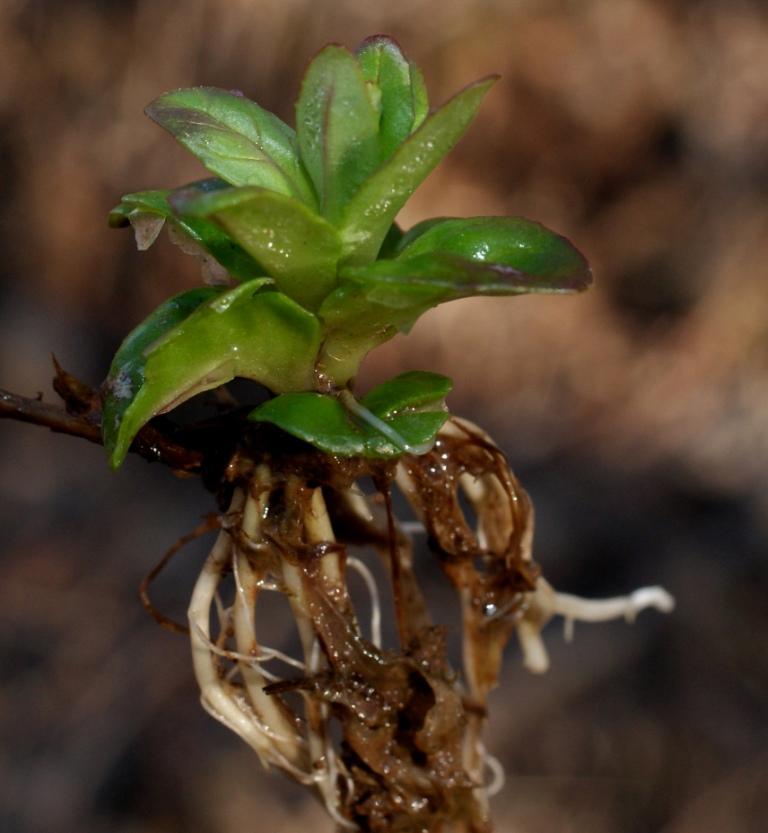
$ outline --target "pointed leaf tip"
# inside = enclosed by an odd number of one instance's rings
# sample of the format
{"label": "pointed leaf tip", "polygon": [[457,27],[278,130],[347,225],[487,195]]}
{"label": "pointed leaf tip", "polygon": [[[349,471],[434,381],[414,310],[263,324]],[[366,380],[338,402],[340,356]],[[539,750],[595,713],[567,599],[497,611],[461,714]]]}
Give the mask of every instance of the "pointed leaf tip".
{"label": "pointed leaf tip", "polygon": [[376,35],[365,40],[357,50],[356,55],[366,80],[371,87],[377,91],[377,108],[379,116],[378,140],[379,144],[379,165],[389,158],[394,151],[421,123],[428,108],[423,80],[419,71],[404,55],[396,41],[388,36]]}
{"label": "pointed leaf tip", "polygon": [[344,262],[350,264],[362,264],[373,260],[395,216],[418,186],[457,142],[471,123],[484,97],[499,76],[488,76],[465,88],[424,120],[420,127],[396,148],[389,159],[364,182],[347,204],[339,222],[344,248]]}
{"label": "pointed leaf tip", "polygon": [[[564,237],[550,230],[538,222],[517,217],[475,217],[471,218],[445,218],[424,222],[407,232],[401,240],[396,260],[407,270],[406,264],[418,262],[428,268],[430,259],[434,260],[436,271],[442,264],[453,263],[458,269],[465,268],[468,276],[474,275],[479,279],[487,271],[489,278],[494,271],[501,281],[500,294],[524,292],[572,292],[585,290],[592,283],[592,273],[584,256]],[[492,286],[477,286],[480,293],[491,294]]]}

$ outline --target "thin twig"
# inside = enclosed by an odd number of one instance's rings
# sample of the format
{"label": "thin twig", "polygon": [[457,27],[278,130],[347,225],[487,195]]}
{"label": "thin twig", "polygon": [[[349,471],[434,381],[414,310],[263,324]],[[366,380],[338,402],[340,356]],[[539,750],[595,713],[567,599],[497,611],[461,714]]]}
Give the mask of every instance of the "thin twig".
{"label": "thin twig", "polygon": [[[97,444],[102,444],[101,417],[98,392],[62,369],[54,357],[56,375],[53,381],[53,387],[66,403],[66,409],[44,402],[39,398],[28,398],[0,388],[0,418],[14,419],[47,428],[53,431],[81,438]],[[131,451],[152,462],[161,462],[176,471],[192,474],[200,473],[203,467],[204,455],[202,451],[182,445],[172,440],[156,427],[152,425],[145,425],[141,430],[132,444]]]}
{"label": "thin twig", "polygon": [[55,432],[68,434],[100,444],[102,442],[100,426],[80,416],[69,414],[60,407],[54,406],[37,399],[31,399],[0,389],[0,418],[9,418],[46,427]]}

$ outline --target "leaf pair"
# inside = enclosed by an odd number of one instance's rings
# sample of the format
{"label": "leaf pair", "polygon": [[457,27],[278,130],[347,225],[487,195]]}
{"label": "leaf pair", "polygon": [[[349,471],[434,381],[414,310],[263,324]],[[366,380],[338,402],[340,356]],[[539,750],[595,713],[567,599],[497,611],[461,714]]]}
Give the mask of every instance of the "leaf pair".
{"label": "leaf pair", "polygon": [[420,72],[406,60],[396,43],[385,36],[365,40],[355,56],[341,46],[329,45],[318,54],[307,69],[296,105],[297,138],[303,161],[315,185],[323,215],[334,223],[339,223],[346,205],[365,181],[377,170],[423,121],[428,111],[426,92]]}
{"label": "leaf pair", "polygon": [[407,452],[420,453],[432,444],[437,433],[449,416],[443,401],[453,385],[448,378],[437,374],[414,370],[394,378],[376,387],[357,403],[349,394],[338,397],[308,392],[283,394],[262,404],[250,414],[249,419],[259,422],[268,422],[330,454],[346,456],[393,457]]}
{"label": "leaf pair", "polygon": [[404,57],[395,41],[379,35],[364,42],[355,57],[342,47],[330,46],[323,49],[308,67],[297,104],[297,135],[302,157],[320,196],[321,212],[340,232],[342,243],[342,263],[360,264],[374,261],[396,216],[412,193],[460,138],[472,120],[486,92],[495,81],[495,76],[478,82],[463,90],[433,114],[428,116],[428,99],[420,71]]}
{"label": "leaf pair", "polygon": [[429,110],[428,95],[421,72],[411,61],[407,60],[394,40],[385,36],[377,35],[366,39],[357,50],[356,56],[379,119],[379,156],[383,163],[394,151],[426,118]]}

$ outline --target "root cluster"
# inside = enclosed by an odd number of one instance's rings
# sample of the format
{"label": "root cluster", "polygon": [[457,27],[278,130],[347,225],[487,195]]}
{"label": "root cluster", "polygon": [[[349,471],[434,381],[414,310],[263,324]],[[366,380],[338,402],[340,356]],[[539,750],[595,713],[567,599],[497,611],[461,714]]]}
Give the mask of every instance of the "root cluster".
{"label": "root cluster", "polygon": [[[504,645],[516,631],[529,669],[543,671],[548,662],[539,630],[553,614],[592,620],[631,615],[649,604],[666,610],[672,602],[662,590],[652,587],[630,597],[592,603],[553,592],[530,557],[534,517],[529,498],[512,474],[502,453],[485,434],[468,422],[451,419],[428,454],[403,457],[397,464],[239,450],[226,471],[232,495],[216,540],[194,588],[189,614],[193,661],[205,709],[250,744],[264,764],[281,769],[316,793],[340,828],[374,833],[436,833],[440,831],[489,832],[488,798],[503,782],[500,765],[486,752],[481,735],[488,693],[498,682]],[[463,670],[457,674],[447,663],[444,628],[432,621],[413,568],[412,543],[392,514],[391,487],[399,488],[423,526],[436,560],[458,593],[462,617]],[[303,656],[296,658],[264,645],[259,638],[256,611],[263,593],[285,594],[298,630]],[[398,645],[382,645],[382,600],[370,567],[347,550],[363,543],[381,555],[389,578]],[[370,611],[362,625],[346,586],[350,570],[361,575],[370,592]],[[359,484],[369,477],[378,491],[367,498]]]}

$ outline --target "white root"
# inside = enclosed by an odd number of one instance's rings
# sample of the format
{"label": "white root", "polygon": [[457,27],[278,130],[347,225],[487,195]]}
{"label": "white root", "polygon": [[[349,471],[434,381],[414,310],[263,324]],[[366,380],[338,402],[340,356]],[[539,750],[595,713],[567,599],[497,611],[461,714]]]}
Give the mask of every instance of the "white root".
{"label": "white root", "polygon": [[370,570],[360,559],[353,557],[349,557],[347,561],[347,566],[359,574],[366,585],[370,597],[371,609],[371,642],[378,648],[382,648],[381,609],[380,598],[376,582]]}
{"label": "white root", "polygon": [[674,598],[662,587],[654,586],[639,589],[626,596],[595,600],[588,600],[569,594],[555,593],[555,614],[565,617],[566,637],[570,642],[573,636],[573,624],[576,620],[584,622],[602,622],[623,617],[630,624],[634,622],[638,613],[647,608],[652,608],[664,613],[669,613],[674,609],[675,603]]}
{"label": "white root", "polygon": [[523,651],[525,667],[534,673],[543,673],[549,669],[548,655],[540,634],[542,629],[551,618],[558,615],[564,618],[566,640],[572,639],[574,622],[603,622],[622,618],[631,624],[642,610],[652,608],[664,613],[670,613],[675,607],[674,598],[663,588],[657,586],[641,588],[626,596],[592,600],[557,592],[543,578],[539,578],[534,592],[528,595],[529,605],[517,626],[518,637]]}
{"label": "white root", "polygon": [[[235,524],[224,524],[194,588],[188,613],[194,670],[200,687],[202,707],[213,717],[239,736],[255,750],[265,766],[274,765],[285,771],[298,782],[317,789],[334,821],[341,827],[355,827],[339,813],[336,776],[350,777],[337,760],[330,739],[307,726],[307,738],[299,734],[299,728],[281,708],[277,699],[262,690],[267,683],[280,679],[263,668],[261,663],[278,659],[306,673],[307,668],[319,670],[321,655],[313,635],[309,644],[305,664],[275,649],[260,646],[256,638],[255,603],[259,590],[276,586],[256,574],[242,549],[233,539],[229,531]],[[242,512],[241,530],[246,537],[245,549],[258,550],[260,521],[264,508],[260,499],[236,490],[229,515]],[[212,607],[216,611],[223,633],[232,626],[237,650],[229,650],[211,638],[210,617]],[[224,607],[219,595],[220,578],[227,568],[231,566],[235,581],[235,599],[231,608]],[[327,541],[331,522],[323,523],[324,506],[315,499],[312,505],[316,537],[322,534]],[[216,661],[217,657],[236,662],[225,675]],[[326,573],[340,580],[338,564],[329,566]],[[263,469],[256,477],[266,482],[270,473]],[[242,686],[230,681],[239,674]]]}
{"label": "white root", "polygon": [[[556,592],[543,578],[539,578],[534,593],[528,593],[519,609],[521,615],[516,624],[516,630],[523,654],[524,667],[535,673],[544,673],[549,667],[548,654],[541,635],[542,628],[553,616],[563,616],[566,641],[572,640],[575,621],[602,622],[622,618],[631,624],[642,609],[653,608],[664,613],[672,612],[675,604],[673,597],[663,588],[654,586],[639,589],[628,595],[597,600],[588,600],[569,594]],[[503,503],[503,486],[495,475],[480,480],[465,474],[460,479],[461,487],[477,513],[478,523],[475,532],[480,547],[494,546],[489,539],[489,531],[483,523],[483,506],[485,501],[496,498],[498,503]],[[488,443],[494,443],[489,435],[467,420],[453,418],[442,431],[448,436],[460,436],[463,429],[480,436]],[[525,560],[532,560],[533,515],[531,511],[530,522],[523,531],[522,555]],[[507,535],[511,527],[505,526],[510,517],[502,519],[502,534]],[[465,653],[465,667],[471,663]],[[508,611],[498,611],[495,615],[502,615]]]}
{"label": "white root", "polygon": [[482,753],[487,769],[491,772],[491,782],[485,785],[486,797],[491,798],[500,793],[504,786],[506,779],[504,768],[499,759],[487,752],[483,746]]}
{"label": "white root", "polygon": [[[210,612],[223,571],[231,556],[232,544],[229,533],[223,529],[204,565],[194,589],[188,613],[190,628],[193,668],[200,687],[201,700],[205,709],[239,735],[257,752],[264,763],[269,761],[273,742],[263,731],[253,715],[244,710],[243,705],[233,697],[232,687],[221,678],[210,647]],[[237,511],[242,502],[242,494],[236,494],[232,503],[231,510]]]}
{"label": "white root", "polygon": [[[206,643],[210,651],[217,656],[233,662],[244,662],[255,667],[271,682],[278,682],[281,678],[267,671],[261,667],[261,663],[273,658],[272,654],[266,654],[262,651],[259,655],[247,655],[221,647],[208,638],[196,622],[194,626],[197,631],[200,639]],[[227,671],[228,679],[234,678],[240,670],[237,666]]]}
{"label": "white root", "polygon": [[[303,769],[303,741],[296,728],[276,707],[275,701],[254,685],[256,679],[266,682],[266,676],[258,664],[276,654],[269,649],[259,652],[252,627],[247,651],[229,652],[211,639],[210,614],[213,606],[222,618],[220,627],[227,628],[229,613],[218,599],[218,590],[223,571],[237,558],[235,545],[228,530],[223,527],[194,587],[188,612],[193,668],[200,688],[202,705],[206,711],[237,734],[257,752],[264,765],[275,764],[303,783],[314,783],[314,776]],[[228,676],[222,676],[216,656],[239,661],[239,670],[246,684],[247,699],[241,688],[231,683]],[[230,513],[240,512],[246,502],[242,491],[237,490],[230,506]],[[231,613],[237,621],[237,611]]]}
{"label": "white root", "polygon": [[[281,755],[295,764],[299,761],[299,737],[295,727],[281,708],[280,702],[262,690],[268,681],[257,664],[240,660],[241,675],[251,703],[261,722],[271,727],[276,734],[286,739],[277,746]],[[246,556],[236,546],[232,560],[235,583],[235,597],[232,615],[235,639],[239,653],[248,656],[258,656],[259,650],[256,632],[255,606],[258,593],[257,578]],[[247,540],[254,542],[260,539],[260,523],[265,507],[267,491],[263,489],[256,498],[250,490],[245,503],[241,529]]]}
{"label": "white root", "polygon": [[533,673],[545,673],[549,667],[549,656],[540,633],[540,626],[529,621],[523,620],[515,627],[523,655],[523,664],[525,668]]}

